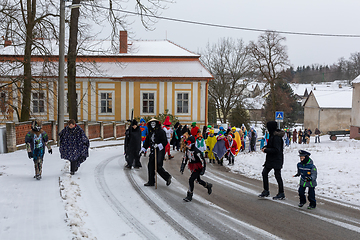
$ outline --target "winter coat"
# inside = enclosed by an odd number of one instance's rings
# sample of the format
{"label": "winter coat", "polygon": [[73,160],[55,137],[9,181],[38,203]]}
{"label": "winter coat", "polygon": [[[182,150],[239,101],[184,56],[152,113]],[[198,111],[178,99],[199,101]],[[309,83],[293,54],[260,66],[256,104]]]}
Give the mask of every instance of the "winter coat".
{"label": "winter coat", "polygon": [[127,136],[125,138],[125,153],[128,154],[137,154],[140,152],[141,148],[141,142],[142,137],[141,133],[141,129],[139,126],[134,129],[131,125],[126,132]]}
{"label": "winter coat", "polygon": [[283,166],[283,162],[284,158],[283,153],[283,138],[285,134],[285,132],[281,130],[276,128],[277,123],[274,121],[269,121],[267,125],[269,133],[269,140],[266,147],[265,146],[264,151],[266,154],[266,158],[265,162],[263,166],[267,168],[281,169]]}
{"label": "winter coat", "polygon": [[[297,172],[296,176],[301,176],[300,179],[300,186],[307,187],[316,187],[317,185],[317,180],[316,182],[317,176],[317,171],[316,167],[311,159],[307,156],[306,157],[303,162],[302,161],[297,164]],[[307,180],[306,177],[309,177],[310,179],[311,180]]]}
{"label": "winter coat", "polygon": [[[34,149],[37,148],[39,149],[40,147],[45,153],[45,146],[48,142],[48,136],[46,132],[41,129],[39,132],[36,132],[32,130],[28,132],[26,136],[25,137],[25,141],[28,152],[34,152]],[[49,145],[48,147],[50,148]]]}
{"label": "winter coat", "polygon": [[225,139],[225,146],[228,151],[230,151],[230,152],[233,156],[237,156],[236,155],[238,152],[238,148],[237,143],[234,139],[231,141],[227,141],[229,140]]}
{"label": "winter coat", "polygon": [[63,129],[59,134],[60,140],[60,150],[59,148],[60,154],[62,159],[65,159],[71,161],[75,161],[79,160],[84,161],[89,155],[88,151],[89,145],[89,140],[85,134],[85,132],[77,125],[72,129],[71,130],[68,126]]}

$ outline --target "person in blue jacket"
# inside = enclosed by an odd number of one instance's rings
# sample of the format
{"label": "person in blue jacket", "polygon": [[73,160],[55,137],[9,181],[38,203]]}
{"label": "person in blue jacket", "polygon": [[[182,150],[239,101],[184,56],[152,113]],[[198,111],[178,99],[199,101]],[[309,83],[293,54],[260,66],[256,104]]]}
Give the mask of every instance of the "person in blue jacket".
{"label": "person in blue jacket", "polygon": [[313,161],[309,156],[312,155],[308,152],[303,150],[299,150],[300,161],[297,165],[297,174],[293,176],[296,177],[300,176],[300,182],[298,191],[300,200],[299,207],[303,207],[305,205],[306,201],[305,192],[306,188],[308,188],[308,199],[310,203],[308,207],[308,209],[316,209],[315,188],[317,185],[317,169]]}
{"label": "person in blue jacket", "polygon": [[48,141],[48,136],[47,134],[42,128],[41,122],[35,119],[32,123],[31,127],[31,131],[29,131],[25,137],[25,142],[28,155],[28,157],[33,159],[35,171],[35,176],[33,177],[39,180],[42,178],[42,170],[43,158],[45,151],[45,146],[47,146],[48,150],[49,153],[52,154],[52,150],[50,145]]}

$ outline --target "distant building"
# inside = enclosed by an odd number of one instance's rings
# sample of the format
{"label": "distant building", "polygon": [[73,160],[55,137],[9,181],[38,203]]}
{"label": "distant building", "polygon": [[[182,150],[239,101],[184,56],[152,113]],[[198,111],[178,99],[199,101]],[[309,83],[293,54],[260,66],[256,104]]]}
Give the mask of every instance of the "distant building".
{"label": "distant building", "polygon": [[350,129],[351,120],[352,100],[352,89],[346,89],[344,90],[312,90],[304,103],[304,128],[307,128],[313,130],[317,128],[324,133],[328,131],[335,130],[341,130]]}
{"label": "distant building", "polygon": [[352,102],[351,119],[350,134],[350,138],[353,138],[360,139],[360,76],[359,76],[352,81],[353,90],[352,95]]}

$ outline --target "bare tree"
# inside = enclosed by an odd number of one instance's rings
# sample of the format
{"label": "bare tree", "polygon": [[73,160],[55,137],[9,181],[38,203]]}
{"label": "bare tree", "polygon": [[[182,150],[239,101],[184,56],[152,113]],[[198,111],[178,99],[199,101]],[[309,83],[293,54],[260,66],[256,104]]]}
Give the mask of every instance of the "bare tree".
{"label": "bare tree", "polygon": [[260,35],[257,42],[251,41],[249,45],[249,49],[251,57],[251,66],[254,71],[258,72],[261,77],[267,81],[270,86],[271,103],[271,107],[275,120],[276,102],[275,85],[276,81],[280,79],[280,75],[282,71],[285,71],[290,64],[287,53],[287,47],[283,43],[286,39],[285,37],[281,37],[278,33],[271,31],[266,31],[264,34]]}
{"label": "bare tree", "polygon": [[[128,24],[126,21],[126,16],[122,11],[116,11],[124,9],[124,4],[129,1],[115,0],[108,0],[108,2],[90,2],[84,5],[86,8],[83,13],[90,18],[99,24],[106,20],[112,27],[111,34],[112,43],[116,42],[119,37],[120,28],[125,30]],[[68,96],[69,118],[77,121],[77,106],[76,93],[76,62],[78,46],[79,21],[80,13],[79,8],[73,8],[71,11],[70,24],[69,45],[67,59],[68,73],[67,77],[68,83]],[[151,16],[156,16],[158,9],[162,9],[166,6],[163,4],[173,2],[170,0],[135,0],[135,7],[137,12],[140,16],[144,27],[148,29],[153,22]],[[78,4],[81,2],[88,2],[84,0],[72,0],[72,4]],[[113,43],[113,47],[116,48],[116,47]],[[100,17],[104,15],[104,18]]]}
{"label": "bare tree", "polygon": [[50,53],[44,43],[44,40],[56,35],[56,28],[53,23],[53,18],[57,16],[52,13],[57,11],[51,0],[2,0],[0,3],[0,30],[6,45],[16,46],[22,50],[23,59],[21,59],[14,57],[13,61],[20,62],[24,70],[20,80],[21,84],[16,84],[22,95],[21,109],[13,109],[18,112],[20,122],[29,120],[31,114],[30,105],[32,85],[31,85],[34,80],[32,72],[32,55],[46,55]]}
{"label": "bare tree", "polygon": [[209,94],[213,101],[216,103],[217,115],[222,123],[226,123],[231,110],[242,97],[242,93],[246,86],[246,81],[241,81],[250,74],[248,52],[243,40],[234,40],[230,38],[224,38],[219,40],[218,44],[214,44],[211,46],[208,44],[200,59],[214,77],[214,80],[209,82]]}

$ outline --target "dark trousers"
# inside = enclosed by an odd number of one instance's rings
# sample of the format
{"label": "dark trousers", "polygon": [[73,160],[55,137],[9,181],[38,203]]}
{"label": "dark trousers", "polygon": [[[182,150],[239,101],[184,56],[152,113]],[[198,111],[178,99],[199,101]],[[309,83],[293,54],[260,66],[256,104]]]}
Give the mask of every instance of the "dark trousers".
{"label": "dark trousers", "polygon": [[175,147],[178,152],[180,148],[180,139],[174,139],[173,144],[173,150],[175,150]]}
{"label": "dark trousers", "polygon": [[[278,193],[284,193],[283,181],[281,175],[281,169],[274,169],[275,177],[277,181],[278,185]],[[269,184],[268,175],[272,168],[268,168],[264,167],[262,173],[263,180],[263,184],[264,190],[270,191],[269,190]]]}
{"label": "dark trousers", "polygon": [[[164,149],[161,151],[156,150],[157,152],[157,173],[166,181],[168,180],[171,175],[163,168],[163,161],[165,156],[165,152]],[[149,157],[148,168],[148,176],[149,178],[148,183],[153,184],[155,183],[155,153],[153,148],[151,148]]]}
{"label": "dark trousers", "polygon": [[126,158],[127,164],[130,166],[140,167],[142,166],[140,162],[140,158],[139,151],[134,151],[136,152],[129,152],[127,157]]}
{"label": "dark trousers", "polygon": [[76,172],[78,169],[78,160],[74,160],[76,161],[70,161],[70,172]]}
{"label": "dark trousers", "polygon": [[197,180],[197,182],[201,185],[205,187],[206,186],[206,182],[201,179],[200,177],[201,169],[198,169],[193,172],[192,173],[189,179],[189,191],[192,192],[193,192],[194,188],[194,181]]}
{"label": "dark trousers", "polygon": [[[310,206],[315,207],[316,207],[315,191],[315,187],[308,187],[308,199],[310,203]],[[306,187],[300,186],[298,190],[300,201],[300,203],[306,203],[306,199],[305,194]]]}
{"label": "dark trousers", "polygon": [[230,164],[234,164],[234,155],[232,155],[229,151],[228,156],[228,158],[227,156],[229,163]]}

